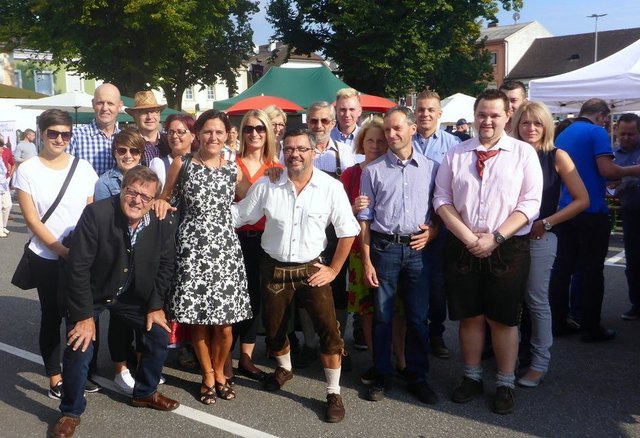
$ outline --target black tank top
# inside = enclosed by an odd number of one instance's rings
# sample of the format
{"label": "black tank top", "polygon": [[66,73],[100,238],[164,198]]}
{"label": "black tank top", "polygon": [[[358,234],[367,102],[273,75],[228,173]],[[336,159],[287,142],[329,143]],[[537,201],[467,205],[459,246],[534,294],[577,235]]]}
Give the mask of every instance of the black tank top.
{"label": "black tank top", "polygon": [[549,152],[545,153],[540,152],[538,153],[543,175],[543,189],[540,213],[538,219],[543,219],[553,214],[557,211],[561,190],[562,179],[556,170],[556,150],[555,148]]}

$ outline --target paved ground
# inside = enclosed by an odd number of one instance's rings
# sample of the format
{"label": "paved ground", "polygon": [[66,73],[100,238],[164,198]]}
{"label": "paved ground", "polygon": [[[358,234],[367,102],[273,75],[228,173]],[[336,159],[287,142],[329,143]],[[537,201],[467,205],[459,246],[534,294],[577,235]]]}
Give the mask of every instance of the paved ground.
{"label": "paved ground", "polygon": [[[171,355],[165,371],[168,383],[160,390],[183,403],[173,414],[129,407],[126,398],[110,388],[113,374],[105,347],[101,349],[100,379],[107,387],[97,394],[89,394],[88,408],[77,431],[79,437],[147,436],[166,437],[191,436],[341,436],[401,436],[428,437],[451,436],[498,437],[527,436],[558,437],[640,437],[640,372],[640,321],[624,322],[618,316],[628,308],[620,238],[614,235],[611,241],[610,262],[606,269],[606,290],[603,324],[618,331],[618,338],[610,343],[594,345],[582,344],[577,337],[559,338],[553,348],[552,368],[543,384],[534,390],[516,389],[517,408],[513,415],[499,416],[489,411],[494,365],[490,360],[485,363],[486,395],[466,405],[458,405],[449,400],[450,391],[461,373],[456,324],[449,323],[445,338],[453,353],[451,360],[433,359],[430,381],[442,400],[433,407],[418,404],[408,395],[400,380],[385,401],[375,403],[364,400],[365,390],[358,377],[370,364],[369,353],[353,351],[355,371],[343,374],[342,383],[347,417],[341,424],[331,425],[322,422],[324,395],[323,373],[319,363],[299,373],[282,391],[274,394],[261,391],[256,383],[240,377],[236,386],[238,398],[234,401],[219,400],[215,406],[204,407],[195,398],[200,376],[176,367],[175,354]],[[0,368],[4,371],[0,383],[0,437],[44,436],[58,417],[57,402],[46,397],[47,383],[38,353],[39,306],[36,291],[19,291],[9,281],[26,239],[24,224],[19,214],[14,211],[10,238],[0,240]],[[265,358],[263,338],[259,338],[256,363],[270,371],[275,364]]]}

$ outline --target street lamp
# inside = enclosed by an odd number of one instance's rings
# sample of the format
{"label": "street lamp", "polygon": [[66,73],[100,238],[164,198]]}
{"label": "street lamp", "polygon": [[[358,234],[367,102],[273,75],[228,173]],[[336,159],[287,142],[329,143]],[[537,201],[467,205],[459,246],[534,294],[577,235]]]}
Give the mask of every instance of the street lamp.
{"label": "street lamp", "polygon": [[595,13],[588,16],[586,17],[589,18],[595,18],[595,41],[594,58],[594,62],[598,61],[597,60],[598,50],[598,26],[597,28],[598,22],[598,18],[605,16],[609,14],[595,14]]}

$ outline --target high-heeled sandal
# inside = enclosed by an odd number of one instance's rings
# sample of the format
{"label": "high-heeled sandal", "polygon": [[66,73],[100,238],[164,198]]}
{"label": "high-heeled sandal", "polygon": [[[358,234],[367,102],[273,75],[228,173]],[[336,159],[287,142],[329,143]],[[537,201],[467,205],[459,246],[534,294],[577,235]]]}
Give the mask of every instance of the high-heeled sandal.
{"label": "high-heeled sandal", "polygon": [[231,387],[231,386],[226,383],[221,383],[215,382],[215,391],[218,397],[224,400],[232,400],[236,398],[235,391]]}
{"label": "high-heeled sandal", "polygon": [[[206,405],[212,405],[216,403],[216,392],[214,392],[214,386],[209,386],[204,383],[204,375],[203,380],[201,384],[200,390],[199,401]],[[214,372],[213,370],[202,373],[205,375],[209,374],[213,374]]]}
{"label": "high-heeled sandal", "polygon": [[204,384],[202,384],[200,389],[200,393],[199,400],[202,404],[207,405],[212,405],[216,403],[216,394],[213,386],[209,387]]}

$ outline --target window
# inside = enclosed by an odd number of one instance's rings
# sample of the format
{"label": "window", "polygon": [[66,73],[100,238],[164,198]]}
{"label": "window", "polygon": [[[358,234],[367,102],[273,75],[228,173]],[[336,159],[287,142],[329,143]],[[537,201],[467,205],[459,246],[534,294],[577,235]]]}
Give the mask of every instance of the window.
{"label": "window", "polygon": [[54,95],[53,78],[53,74],[50,72],[35,72],[34,77],[35,87],[35,91],[39,93],[50,95]]}
{"label": "window", "polygon": [[14,82],[16,87],[18,88],[22,88],[22,74],[21,70],[15,70],[14,73]]}
{"label": "window", "polygon": [[495,52],[491,52],[490,55],[490,59],[491,65],[496,65],[497,63],[497,53]]}
{"label": "window", "polygon": [[207,100],[215,100],[215,90],[214,86],[210,85],[208,86],[207,87]]}
{"label": "window", "polygon": [[194,99],[193,88],[191,87],[189,87],[185,89],[185,91],[184,96],[186,100],[192,100]]}
{"label": "window", "polygon": [[66,72],[66,87],[67,91],[79,91],[84,92],[83,81],[81,75],[71,72]]}

